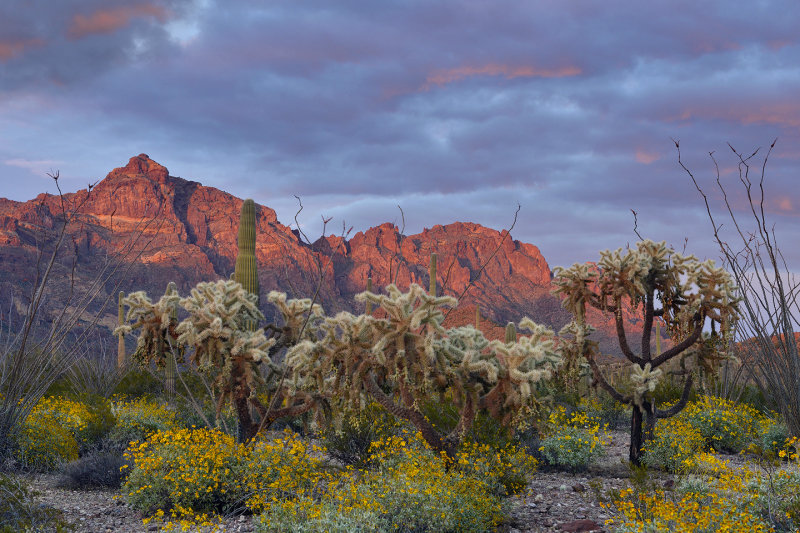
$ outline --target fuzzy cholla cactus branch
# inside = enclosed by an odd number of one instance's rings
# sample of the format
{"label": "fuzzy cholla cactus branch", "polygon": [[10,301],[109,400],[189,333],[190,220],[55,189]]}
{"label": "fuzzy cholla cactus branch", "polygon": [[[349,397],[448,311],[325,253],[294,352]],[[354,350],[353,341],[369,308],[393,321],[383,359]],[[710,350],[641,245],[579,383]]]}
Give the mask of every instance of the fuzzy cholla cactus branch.
{"label": "fuzzy cholla cactus branch", "polygon": [[135,330],[141,329],[133,359],[136,363],[145,364],[153,362],[160,368],[166,367],[167,355],[173,348],[177,348],[176,313],[180,298],[176,292],[167,293],[154,303],[150,299],[144,291],[138,291],[130,294],[122,299],[122,305],[128,307],[128,311],[125,317],[125,323],[114,330],[113,335],[130,334]]}
{"label": "fuzzy cholla cactus branch", "polygon": [[[466,433],[471,429],[478,411],[484,410],[507,427],[522,407],[533,401],[533,391],[537,383],[549,376],[559,361],[552,332],[525,319],[519,326],[533,333],[513,343],[489,342],[472,326],[444,330],[442,307],[456,305],[454,298],[433,296],[417,285],[412,285],[406,293],[391,284],[383,295],[367,292],[357,295],[357,300],[370,302],[380,308],[371,315],[354,315],[343,312],[320,323],[319,340],[306,339],[288,350],[286,361],[292,371],[292,387],[323,392],[330,401],[359,406],[367,398],[372,398],[394,415],[413,423],[433,448],[452,454]],[[421,408],[430,398],[450,393],[460,413],[458,425],[447,434],[434,427],[423,415]]]}
{"label": "fuzzy cholla cactus branch", "polygon": [[[676,252],[665,244],[647,240],[638,243],[633,249],[600,252],[598,265],[576,264],[568,269],[554,268],[555,293],[563,296],[562,304],[576,317],[568,332],[575,338],[574,347],[582,348],[583,354],[592,370],[595,382],[605,389],[618,401],[632,405],[631,461],[638,465],[644,441],[652,434],[656,418],[668,417],[678,413],[686,404],[693,384],[692,372],[686,370],[686,361],[692,358],[699,368],[711,369],[724,354],[714,353],[702,339],[703,328],[710,322],[712,334],[730,335],[738,315],[736,288],[730,275],[711,261],[701,262],[691,255],[685,256]],[[596,361],[597,345],[587,341],[588,329],[586,322],[587,310],[591,307],[613,317],[620,349],[632,366],[633,394],[623,394],[607,382]],[[657,409],[651,396],[661,372],[660,366],[677,357],[685,378],[681,399],[667,410]],[[658,355],[650,352],[654,320],[663,320],[673,340],[673,345]],[[642,316],[639,349],[629,343],[623,311],[635,312]],[[643,417],[647,428],[642,430]]]}

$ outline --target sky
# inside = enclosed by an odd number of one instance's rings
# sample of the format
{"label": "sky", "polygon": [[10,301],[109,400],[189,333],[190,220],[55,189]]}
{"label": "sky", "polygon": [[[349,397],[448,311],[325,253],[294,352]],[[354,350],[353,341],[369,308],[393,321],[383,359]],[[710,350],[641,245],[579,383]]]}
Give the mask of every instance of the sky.
{"label": "sky", "polygon": [[512,237],[538,246],[551,267],[598,259],[598,251],[635,242],[633,209],[639,234],[704,258],[718,257],[702,198],[679,163],[674,140],[680,141],[682,159],[709,194],[712,210],[724,221],[712,151],[735,214],[749,224],[735,149],[748,155],[760,147],[750,173],[757,190],[764,154],[776,138],[765,172],[765,208],[792,270],[800,271],[800,193],[796,184],[800,163],[800,5],[793,0],[747,2],[678,0],[639,2],[569,0],[536,1],[298,0],[31,0],[0,3],[0,196],[22,201],[55,190],[47,172],[59,171],[64,192],[82,189],[143,152],[178,175],[272,207],[283,224],[293,224],[299,196],[305,207],[298,219],[309,236],[320,235],[322,218],[333,217],[327,232],[358,231],[389,221],[405,227],[405,234],[456,221],[474,222],[499,230],[510,226],[520,205]]}

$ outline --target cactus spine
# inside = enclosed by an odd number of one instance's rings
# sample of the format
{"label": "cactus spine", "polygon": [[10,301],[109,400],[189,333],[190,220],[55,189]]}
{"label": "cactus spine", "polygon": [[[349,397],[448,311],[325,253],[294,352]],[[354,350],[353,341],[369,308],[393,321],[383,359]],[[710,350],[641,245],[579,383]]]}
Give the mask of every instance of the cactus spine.
{"label": "cactus spine", "polygon": [[437,254],[432,252],[430,259],[429,271],[430,281],[430,285],[429,294],[434,297],[437,295],[436,290],[437,259]]}
{"label": "cactus spine", "polygon": [[514,344],[517,340],[517,334],[515,325],[513,322],[509,322],[505,329],[505,344]]}
{"label": "cactus spine", "polygon": [[[241,208],[238,235],[238,252],[233,279],[242,285],[246,291],[257,296],[256,305],[259,306],[259,284],[255,251],[255,225],[256,221],[255,214],[255,202],[251,199],[246,199],[243,203]],[[252,322],[248,324],[248,329],[254,330],[258,325]]]}
{"label": "cactus spine", "polygon": [[[118,368],[124,368],[127,364],[127,357],[124,337],[124,333],[120,332],[118,334],[118,351],[117,364]],[[124,291],[120,291],[118,297],[118,326],[122,327],[125,323],[125,317],[123,301],[125,295]]]}
{"label": "cactus spine", "polygon": [[[170,399],[171,400],[174,395],[177,372],[177,363],[175,353],[171,350],[166,355],[165,380],[165,391]],[[170,281],[167,286],[165,293],[166,296],[177,292],[177,286],[174,282]],[[177,312],[174,308],[170,315],[171,321],[173,323],[177,321]]]}

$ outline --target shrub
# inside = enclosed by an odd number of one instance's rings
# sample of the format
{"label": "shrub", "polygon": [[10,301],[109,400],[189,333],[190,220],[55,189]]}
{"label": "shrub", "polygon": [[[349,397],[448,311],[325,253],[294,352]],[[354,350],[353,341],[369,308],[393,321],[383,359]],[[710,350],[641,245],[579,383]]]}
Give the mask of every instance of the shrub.
{"label": "shrub", "polygon": [[276,502],[262,516],[258,532],[292,531],[305,532],[396,531],[426,531],[451,532],[492,531],[502,518],[501,500],[483,480],[462,470],[458,463],[449,468],[446,457],[431,450],[419,434],[413,435],[407,433],[376,442],[372,448],[371,463],[375,465],[374,470],[356,471],[351,468],[317,500],[309,496]]}
{"label": "shrub", "polygon": [[67,429],[54,417],[40,411],[29,416],[22,425],[17,436],[17,458],[24,467],[37,471],[50,471],[55,469],[65,462],[73,461],[78,458],[78,444],[72,433]]}
{"label": "shrub", "polygon": [[346,409],[335,423],[324,429],[321,434],[323,443],[330,456],[346,465],[352,465],[358,467],[365,467],[368,460],[370,448],[373,442],[389,437],[400,427],[396,419],[377,403],[370,403],[363,409]]}
{"label": "shrub", "polygon": [[286,430],[281,438],[270,441],[259,441],[254,444],[245,458],[246,482],[249,496],[246,502],[249,509],[254,512],[261,512],[273,502],[315,495],[321,484],[330,479],[321,458],[323,450],[305,442],[296,434]]}
{"label": "shrub", "polygon": [[163,510],[179,516],[223,515],[249,510],[259,512],[276,500],[299,497],[311,494],[325,476],[320,457],[321,450],[308,445],[295,435],[288,433],[278,440],[256,442],[250,447],[235,442],[234,438],[218,430],[198,429],[173,429],[154,433],[146,441],[133,444],[125,454],[126,464],[122,470],[130,472],[122,489],[131,505],[149,515]]}
{"label": "shrub", "polygon": [[38,402],[28,418],[36,418],[47,416],[54,418],[63,428],[70,432],[77,442],[81,450],[86,449],[100,438],[114,423],[109,406],[101,400],[92,404],[81,401],[77,401],[61,397],[45,397]]}
{"label": "shrub", "polygon": [[734,468],[714,454],[702,452],[697,455],[693,473],[677,482],[673,494],[660,489],[648,491],[629,489],[621,491],[615,499],[616,516],[607,522],[615,533],[662,531],[702,532],[719,531],[795,531],[800,522],[798,499],[797,495],[800,488],[800,477],[796,471],[780,470],[765,477],[749,465]]}
{"label": "shrub", "polygon": [[766,419],[759,437],[754,444],[760,448],[762,452],[771,452],[777,455],[782,448],[783,449],[785,444],[791,437],[787,426],[781,422],[771,419]]}
{"label": "shrub", "polygon": [[122,489],[127,501],[135,508],[149,515],[160,509],[166,511],[178,506],[198,512],[220,513],[225,514],[239,507],[245,498],[245,468],[246,447],[235,442],[233,438],[217,430],[199,429],[173,429],[153,433],[146,441],[133,443],[125,454],[126,463],[122,471],[129,473]]}
{"label": "shrub", "polygon": [[563,407],[556,407],[548,418],[547,425],[539,450],[543,458],[549,465],[573,471],[584,470],[591,461],[602,455],[604,446],[610,442],[604,428],[601,429],[598,419],[589,416],[584,412],[577,410],[568,415]]}
{"label": "shrub", "polygon": [[124,477],[121,471],[124,461],[121,456],[113,451],[103,450],[97,450],[74,461],[65,465],[62,471],[62,475],[58,482],[58,486],[71,489],[82,490],[102,488],[119,488]]}
{"label": "shrub", "polygon": [[0,533],[17,533],[21,531],[50,531],[61,532],[73,529],[62,520],[60,511],[43,506],[35,500],[36,493],[32,491],[20,480],[10,476],[0,474]]}
{"label": "shrub", "polygon": [[536,459],[529,455],[525,449],[509,443],[501,447],[473,442],[467,442],[462,445],[456,455],[455,461],[460,471],[473,478],[482,479],[491,493],[498,496],[507,496],[519,493],[527,486],[529,476],[534,473],[538,465]]}
{"label": "shrub", "polygon": [[722,398],[706,396],[688,404],[682,416],[687,420],[702,434],[706,441],[706,447],[721,452],[738,453],[758,438],[764,416],[754,409],[744,404],[738,404]]}
{"label": "shrub", "polygon": [[107,437],[109,444],[113,447],[119,449],[125,449],[130,442],[144,440],[150,435],[158,431],[163,431],[177,428],[178,424],[175,411],[167,406],[145,397],[141,397],[132,400],[116,399],[112,402],[112,410],[116,417],[116,424],[109,433]]}
{"label": "shrub", "polygon": [[646,466],[663,469],[669,472],[676,473],[685,472],[694,467],[696,454],[702,450],[705,443],[703,435],[692,425],[682,417],[671,418],[659,420],[655,428],[653,438],[646,444],[642,461]]}

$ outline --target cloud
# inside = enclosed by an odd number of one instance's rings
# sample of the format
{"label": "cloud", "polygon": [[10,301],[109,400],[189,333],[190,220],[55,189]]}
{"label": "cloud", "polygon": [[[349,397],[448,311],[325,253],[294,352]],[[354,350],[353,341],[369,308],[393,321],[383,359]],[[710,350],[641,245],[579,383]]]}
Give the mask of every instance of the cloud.
{"label": "cloud", "polygon": [[95,34],[113,33],[119,29],[127,26],[133,18],[142,17],[153,17],[164,23],[167,18],[167,11],[161,6],[150,4],[142,4],[134,6],[125,6],[109,9],[101,9],[93,12],[88,15],[74,14],[68,32],[69,37],[73,39],[80,39]]}
{"label": "cloud", "polygon": [[44,41],[41,39],[26,39],[28,40],[12,41],[0,41],[0,62],[4,62],[23,53],[25,49],[44,45]]}
{"label": "cloud", "polygon": [[499,64],[488,64],[480,66],[465,66],[436,71],[426,77],[422,90],[429,90],[434,86],[441,86],[460,81],[466,78],[480,76],[501,76],[506,79],[523,78],[556,78],[576,76],[581,74],[582,70],[576,66],[565,66],[552,69],[529,66],[521,66],[515,67]]}
{"label": "cloud", "polygon": [[635,155],[635,160],[640,163],[648,165],[660,159],[661,157],[660,153],[645,150],[640,148],[636,150]]}
{"label": "cloud", "polygon": [[25,169],[36,175],[45,176],[48,172],[52,173],[54,168],[63,163],[63,161],[49,160],[31,160],[15,158],[16,159],[9,159],[3,160],[4,164]]}

